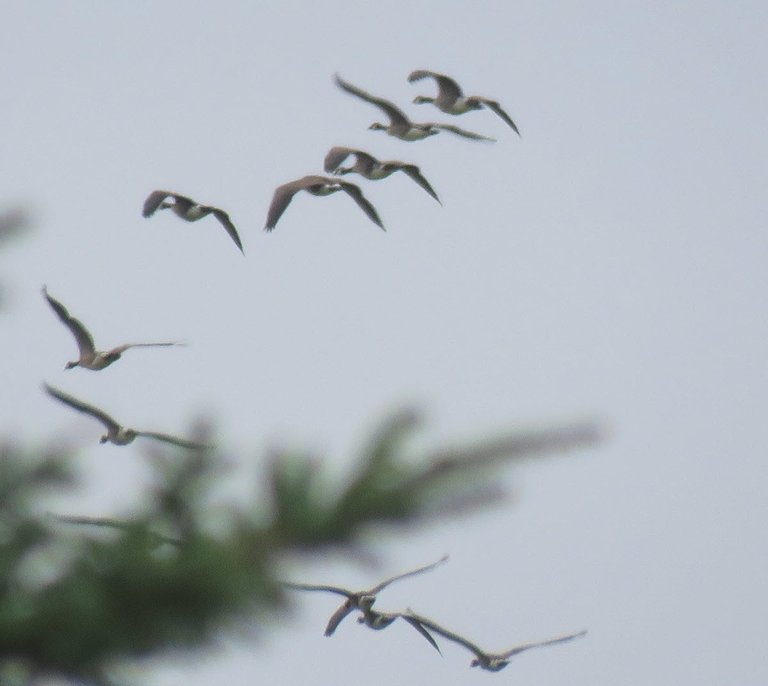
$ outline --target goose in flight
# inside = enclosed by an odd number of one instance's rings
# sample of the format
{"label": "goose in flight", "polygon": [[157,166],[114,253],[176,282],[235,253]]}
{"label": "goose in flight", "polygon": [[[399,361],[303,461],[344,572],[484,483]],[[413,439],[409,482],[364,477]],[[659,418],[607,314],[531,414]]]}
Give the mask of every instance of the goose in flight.
{"label": "goose in flight", "polygon": [[413,102],[417,104],[431,103],[447,114],[458,115],[474,110],[479,110],[487,107],[500,117],[520,136],[520,132],[514,122],[502,108],[497,101],[478,96],[464,96],[462,91],[458,84],[448,76],[427,70],[415,70],[408,77],[408,82],[414,82],[430,77],[436,80],[438,87],[438,95],[433,98],[419,95],[414,98]]}
{"label": "goose in flight", "polygon": [[107,433],[101,436],[99,443],[111,442],[116,445],[126,445],[132,442],[137,437],[144,437],[151,438],[185,448],[199,450],[211,448],[201,443],[177,437],[162,433],[136,430],[122,426],[105,412],[45,383],[44,388],[47,393],[54,398],[80,412],[90,415],[104,424]]}
{"label": "goose in flight", "polygon": [[494,141],[494,139],[450,125],[431,122],[423,123],[412,123],[401,110],[389,101],[373,96],[343,80],[340,76],[335,75],[336,84],[345,91],[362,99],[380,108],[390,120],[389,126],[377,122],[370,125],[371,130],[384,130],[389,135],[408,141],[420,140],[438,133],[443,130],[448,131],[457,135],[475,140]]}
{"label": "goose in flight", "polygon": [[470,666],[496,672],[504,668],[509,664],[510,658],[517,654],[532,648],[562,643],[586,635],[586,630],[537,642],[532,642],[519,645],[500,653],[489,653],[484,651],[475,644],[468,640],[438,625],[431,620],[409,611],[407,614],[424,628],[440,635],[447,639],[458,643],[473,652],[476,657],[471,661]]}
{"label": "goose in flight", "polygon": [[392,624],[396,619],[400,618],[406,621],[415,629],[440,653],[442,653],[434,638],[424,627],[419,620],[407,613],[394,612],[396,613],[381,612],[368,608],[367,610],[363,610],[363,614],[357,618],[358,623],[363,624],[374,630],[381,630]]}
{"label": "goose in flight", "polygon": [[[422,174],[418,166],[400,161],[380,161],[368,153],[355,149],[339,146],[330,149],[324,160],[324,168],[326,172],[341,175],[356,173],[370,180],[378,180],[386,178],[397,171],[401,171],[407,175],[420,186],[430,195],[442,205],[437,195],[427,180]],[[355,163],[349,167],[339,166],[351,155],[355,156]]]}
{"label": "goose in flight", "polygon": [[275,191],[268,212],[265,229],[270,232],[275,226],[296,193],[303,190],[315,196],[326,196],[339,191],[343,191],[353,199],[359,207],[363,210],[370,220],[384,230],[383,225],[374,206],[365,198],[361,190],[357,185],[330,177],[326,177],[315,175],[309,175],[278,186]]}
{"label": "goose in flight", "polygon": [[[359,610],[366,615],[371,609],[379,592],[395,581],[431,570],[448,559],[447,554],[436,562],[386,579],[370,589],[355,591],[335,586],[302,584],[289,582],[283,582],[284,586],[295,590],[316,591],[325,591],[344,596],[345,600],[336,610],[330,618],[324,632],[325,636],[331,636],[344,618],[354,610]],[[397,617],[393,615],[390,623]],[[418,616],[415,621],[420,622]],[[382,617],[388,616],[382,613]],[[385,628],[383,626],[373,628]]]}
{"label": "goose in flight", "polygon": [[[242,243],[237,231],[226,212],[216,207],[202,205],[185,196],[167,191],[154,190],[144,202],[142,214],[145,218],[151,217],[158,209],[171,209],[178,217],[192,223],[212,213],[225,229],[240,251],[244,254]],[[168,202],[169,197],[174,202]]]}
{"label": "goose in flight", "polygon": [[96,371],[103,369],[119,359],[126,350],[135,347],[162,347],[182,344],[174,342],[150,343],[134,343],[124,344],[106,351],[96,351],[93,338],[82,322],[70,315],[66,307],[47,292],[47,287],[43,286],[42,292],[49,304],[63,324],[68,327],[75,338],[79,349],[79,360],[67,362],[65,369],[70,369],[77,366]]}

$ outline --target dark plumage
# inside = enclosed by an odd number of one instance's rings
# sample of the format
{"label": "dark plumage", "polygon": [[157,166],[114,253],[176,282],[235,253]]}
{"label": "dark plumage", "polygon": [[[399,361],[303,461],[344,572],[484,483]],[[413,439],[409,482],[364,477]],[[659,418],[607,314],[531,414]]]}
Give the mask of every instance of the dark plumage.
{"label": "dark plumage", "polygon": [[296,193],[302,190],[316,196],[325,196],[342,190],[353,199],[356,203],[375,224],[384,229],[383,225],[375,208],[364,196],[361,190],[357,185],[334,178],[315,175],[309,175],[278,186],[275,191],[268,212],[265,229],[270,232],[275,226]]}
{"label": "dark plumage", "polygon": [[[324,168],[326,172],[341,175],[352,173],[357,173],[370,180],[377,180],[385,178],[398,171],[402,171],[420,186],[436,200],[440,202],[439,198],[427,180],[422,174],[418,166],[400,161],[380,161],[368,153],[355,149],[338,146],[330,149],[324,160]],[[345,168],[340,166],[350,155],[355,156],[355,164]]]}
{"label": "dark plumage", "polygon": [[150,343],[131,343],[121,345],[106,351],[96,351],[93,338],[82,322],[70,315],[66,307],[60,302],[48,294],[46,286],[41,289],[45,298],[60,320],[68,328],[75,338],[79,349],[79,360],[66,363],[66,370],[78,366],[92,370],[102,370],[120,358],[123,352],[134,347],[162,347],[182,344],[174,342]]}
{"label": "dark plumage", "polygon": [[116,445],[126,445],[132,442],[137,437],[144,437],[151,438],[185,448],[200,450],[210,448],[209,446],[193,441],[157,432],[139,431],[122,426],[105,412],[45,383],[44,388],[49,395],[79,412],[87,414],[99,420],[105,427],[107,431],[100,439],[100,443],[110,442]]}
{"label": "dark plumage", "polygon": [[412,123],[401,110],[389,101],[373,96],[343,80],[340,76],[336,75],[335,80],[338,86],[345,91],[378,107],[385,113],[390,120],[390,125],[384,125],[377,122],[368,127],[373,130],[384,130],[390,135],[406,141],[416,141],[438,133],[443,130],[448,131],[457,135],[475,140],[493,141],[494,139],[450,125],[431,122],[425,123]]}
{"label": "dark plumage", "polygon": [[[244,254],[242,243],[235,227],[226,212],[216,207],[202,205],[185,196],[167,191],[157,190],[150,193],[144,203],[142,214],[145,218],[151,217],[157,209],[171,209],[178,217],[192,223],[212,213],[225,229],[240,251]],[[166,202],[169,197],[174,202]]]}
{"label": "dark plumage", "polygon": [[415,70],[408,77],[409,83],[432,77],[436,81],[439,89],[436,97],[432,98],[425,96],[416,96],[413,102],[417,104],[431,103],[447,114],[458,115],[474,110],[479,110],[487,107],[500,117],[520,136],[520,133],[515,123],[501,107],[497,101],[479,96],[464,96],[458,84],[448,76],[427,70]]}
{"label": "dark plumage", "polygon": [[427,630],[429,630],[463,646],[475,654],[476,658],[471,661],[470,666],[492,671],[499,671],[507,666],[510,658],[517,654],[532,648],[556,644],[568,641],[586,634],[586,630],[542,641],[521,644],[500,653],[489,653],[484,651],[471,641],[440,626],[431,620],[410,611],[405,613]]}
{"label": "dark plumage", "polygon": [[338,607],[329,620],[325,630],[325,636],[331,636],[344,618],[354,610],[361,610],[364,614],[370,611],[376,599],[378,593],[395,581],[430,570],[447,560],[449,556],[445,555],[440,560],[420,568],[388,578],[371,588],[366,590],[354,591],[340,587],[328,585],[315,585],[284,582],[284,586],[295,590],[316,591],[322,591],[334,593],[346,597],[345,601]]}

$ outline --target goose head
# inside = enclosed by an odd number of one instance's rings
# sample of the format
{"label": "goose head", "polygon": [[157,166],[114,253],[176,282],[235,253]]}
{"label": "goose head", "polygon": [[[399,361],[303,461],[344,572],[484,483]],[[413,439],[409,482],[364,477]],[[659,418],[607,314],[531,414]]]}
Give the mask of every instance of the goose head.
{"label": "goose head", "polygon": [[369,126],[370,131],[371,130],[386,130],[389,128],[386,126],[378,122],[375,122]]}
{"label": "goose head", "polygon": [[101,444],[107,443],[109,441],[109,437],[108,434],[105,434],[100,437],[99,442]]}
{"label": "goose head", "polygon": [[67,370],[71,369],[80,365],[79,361],[68,361],[65,366],[65,370]]}
{"label": "goose head", "polygon": [[413,99],[413,103],[418,104],[422,104],[433,103],[435,99],[430,97],[418,95]]}

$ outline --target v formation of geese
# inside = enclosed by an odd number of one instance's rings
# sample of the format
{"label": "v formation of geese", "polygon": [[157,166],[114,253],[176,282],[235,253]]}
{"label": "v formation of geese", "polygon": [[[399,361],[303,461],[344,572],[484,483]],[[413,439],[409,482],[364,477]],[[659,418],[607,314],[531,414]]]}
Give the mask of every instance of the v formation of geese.
{"label": "v formation of geese", "polygon": [[[521,644],[500,653],[488,653],[471,641],[410,610],[394,612],[372,609],[379,593],[396,581],[432,570],[447,560],[447,555],[432,563],[388,578],[368,589],[354,591],[339,586],[284,582],[283,586],[291,590],[327,592],[345,597],[342,603],[333,613],[325,626],[325,636],[331,636],[350,613],[359,611],[357,621],[374,630],[382,630],[399,619],[410,625],[434,648],[441,652],[434,634],[462,646],[474,654],[471,666],[494,672],[505,668],[513,656],[533,648],[558,644],[583,636],[586,630],[541,641]],[[381,161],[365,150],[335,145],[326,154],[323,164],[325,172],[334,176],[307,175],[280,185],[274,190],[264,229],[272,231],[298,192],[303,191],[317,197],[342,192],[351,198],[371,222],[384,229],[379,213],[358,185],[337,178],[354,172],[368,180],[382,180],[397,172],[404,173],[440,204],[439,197],[418,166],[412,163],[394,160]],[[335,83],[345,92],[379,108],[389,120],[388,124],[374,123],[369,126],[404,141],[413,142],[446,132],[471,140],[491,142],[492,138],[448,124],[432,122],[414,123],[392,102],[371,94],[335,75]],[[97,350],[89,330],[43,287],[42,292],[49,306],[74,337],[79,351],[78,359],[67,363],[65,369],[78,367],[98,372],[111,365],[131,348],[178,346],[178,342],[127,343],[105,351]],[[196,441],[153,431],[143,431],[125,427],[104,411],[44,382],[43,388],[49,396],[76,411],[91,416],[102,424],[106,430],[99,442],[125,446],[141,436],[191,450],[204,450],[212,447]],[[460,115],[475,110],[490,109],[520,136],[518,127],[497,101],[478,96],[465,96],[456,81],[446,75],[426,70],[415,70],[408,76],[409,83],[432,78],[439,89],[435,97],[415,96],[414,104],[431,103],[441,111],[451,115]],[[155,189],[145,200],[142,211],[144,218],[152,217],[158,210],[169,209],[181,219],[193,223],[211,214],[219,222],[240,252],[244,254],[241,239],[227,212],[217,207],[201,204],[182,194]],[[341,165],[352,156],[355,162],[346,168]]]}
{"label": "v formation of geese", "polygon": [[354,591],[341,587],[329,585],[283,582],[283,586],[292,590],[328,592],[345,596],[345,601],[335,611],[330,618],[325,630],[325,636],[331,636],[346,616],[356,610],[360,612],[357,622],[375,630],[382,630],[400,618],[410,625],[423,636],[436,651],[441,652],[433,633],[462,646],[475,654],[469,665],[493,672],[498,672],[507,666],[513,656],[533,648],[563,643],[585,635],[585,630],[539,641],[520,644],[500,653],[493,653],[485,651],[471,641],[425,617],[414,612],[409,607],[406,611],[389,612],[372,609],[379,593],[395,581],[430,571],[448,559],[447,554],[437,561],[422,567],[388,578],[369,589]]}

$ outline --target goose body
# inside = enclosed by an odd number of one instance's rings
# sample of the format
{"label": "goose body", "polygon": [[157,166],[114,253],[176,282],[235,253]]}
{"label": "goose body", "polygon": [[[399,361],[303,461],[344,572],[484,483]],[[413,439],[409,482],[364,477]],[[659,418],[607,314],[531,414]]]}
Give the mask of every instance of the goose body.
{"label": "goose body", "polygon": [[[326,585],[317,585],[283,582],[286,588],[297,590],[329,592],[346,597],[343,603],[334,611],[327,624],[324,635],[331,636],[344,618],[355,609],[363,612],[364,618],[368,616],[379,592],[395,581],[425,572],[432,569],[447,560],[447,554],[439,560],[428,565],[388,578],[369,589],[355,591],[336,586]],[[382,618],[389,617],[384,613],[380,613]],[[394,614],[390,622],[397,618]],[[376,621],[371,614],[372,622]],[[385,628],[383,626],[373,628]],[[384,619],[379,620],[382,624]]]}
{"label": "goose body", "polygon": [[151,193],[144,202],[142,214],[145,218],[151,217],[157,210],[169,209],[180,218],[189,222],[197,221],[211,214],[220,222],[240,251],[244,254],[242,243],[237,231],[226,212],[216,207],[199,204],[188,197],[168,191],[156,190]]}
{"label": "goose body", "polygon": [[463,137],[475,140],[493,141],[494,139],[450,125],[431,122],[423,123],[415,123],[409,120],[405,114],[399,108],[389,101],[372,95],[361,89],[343,80],[340,76],[336,75],[335,79],[337,84],[341,89],[378,107],[386,114],[391,122],[387,125],[377,122],[370,125],[369,129],[386,131],[387,134],[406,141],[413,141],[420,140],[439,133],[444,130]]}
{"label": "goose body", "polygon": [[362,613],[357,619],[358,623],[364,624],[374,630],[381,630],[389,626],[397,619],[403,619],[415,629],[440,653],[441,651],[434,638],[425,628],[419,620],[406,613],[397,612],[393,613],[376,611],[369,608]]}
{"label": "goose body", "polygon": [[440,626],[431,620],[409,611],[405,613],[425,628],[463,646],[475,654],[475,658],[470,662],[470,666],[490,671],[500,671],[508,665],[511,657],[517,654],[533,648],[566,642],[587,634],[586,630],[541,641],[521,644],[500,653],[490,653],[483,650],[474,643],[463,637]]}
{"label": "goose body", "polygon": [[148,343],[131,343],[121,345],[106,351],[100,351],[96,350],[93,338],[82,322],[70,315],[66,307],[60,302],[48,294],[47,287],[43,286],[42,292],[47,301],[62,323],[68,328],[75,338],[79,351],[79,359],[67,363],[65,368],[81,367],[96,371],[104,369],[119,359],[126,350],[136,347],[165,347],[181,344],[174,342]]}
{"label": "goose body", "polygon": [[447,114],[458,115],[471,111],[488,108],[501,118],[519,135],[519,131],[515,123],[501,107],[497,101],[479,96],[465,96],[456,81],[446,75],[426,70],[415,70],[408,77],[409,83],[432,77],[438,84],[438,94],[433,98],[425,96],[416,96],[413,102],[417,104],[431,103]]}
{"label": "goose body", "polygon": [[122,426],[118,422],[105,412],[45,383],[44,388],[49,395],[79,412],[89,415],[100,421],[104,425],[106,432],[100,439],[100,443],[110,442],[116,445],[126,445],[132,443],[136,437],[147,437],[181,447],[200,450],[211,447],[197,442],[162,433],[136,430]]}
{"label": "goose body", "polygon": [[359,207],[363,210],[370,220],[384,230],[383,225],[374,206],[366,199],[361,190],[357,185],[334,178],[315,175],[309,175],[278,186],[275,191],[268,212],[265,229],[271,232],[297,192],[304,191],[316,196],[326,196],[336,192],[342,191],[352,198]]}
{"label": "goose body", "polygon": [[[351,173],[356,173],[370,180],[378,180],[386,178],[398,171],[402,171],[426,191],[430,195],[439,202],[439,198],[427,180],[422,174],[418,166],[404,162],[392,160],[388,161],[380,161],[371,155],[360,150],[338,146],[330,149],[324,160],[324,168],[326,172],[338,175],[345,175]],[[341,164],[350,156],[355,156],[355,163],[349,167],[341,167]]]}

